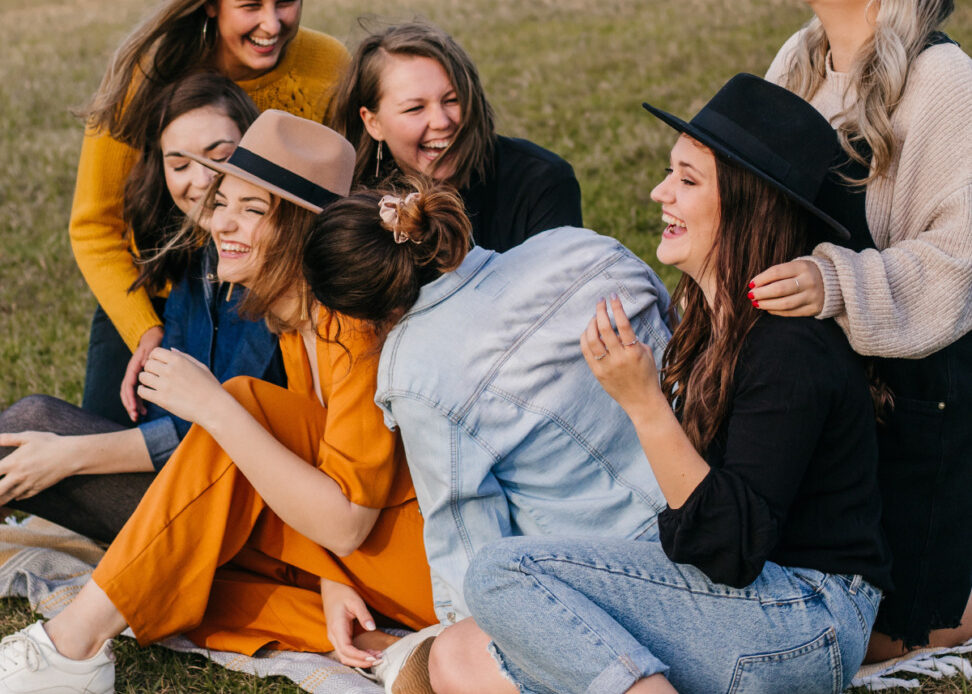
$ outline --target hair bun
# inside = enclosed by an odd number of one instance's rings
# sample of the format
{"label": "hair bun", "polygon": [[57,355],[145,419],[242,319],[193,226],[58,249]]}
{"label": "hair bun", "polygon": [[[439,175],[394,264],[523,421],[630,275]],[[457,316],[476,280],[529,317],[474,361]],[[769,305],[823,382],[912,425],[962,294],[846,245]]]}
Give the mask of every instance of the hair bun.
{"label": "hair bun", "polygon": [[403,237],[409,241],[409,250],[418,266],[433,269],[438,272],[448,272],[459,266],[469,249],[471,232],[471,226],[462,201],[455,189],[450,186],[425,179],[409,178],[414,192],[402,197],[398,207],[398,218],[395,230],[396,240]]}

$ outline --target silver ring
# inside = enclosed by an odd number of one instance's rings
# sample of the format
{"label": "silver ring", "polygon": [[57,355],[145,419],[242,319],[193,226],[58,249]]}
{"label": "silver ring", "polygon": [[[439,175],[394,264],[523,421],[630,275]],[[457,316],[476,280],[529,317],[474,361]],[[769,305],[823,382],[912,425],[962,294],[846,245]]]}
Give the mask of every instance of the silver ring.
{"label": "silver ring", "polygon": [[599,361],[603,359],[607,356],[608,356],[608,351],[604,353],[599,355],[595,355],[594,358],[595,360]]}
{"label": "silver ring", "polygon": [[636,338],[635,339],[628,343],[623,343],[622,347],[629,347],[638,344],[639,340]]}
{"label": "silver ring", "polygon": [[794,280],[796,284],[797,292],[801,291],[800,290],[800,285],[799,280],[795,277],[794,276]]}

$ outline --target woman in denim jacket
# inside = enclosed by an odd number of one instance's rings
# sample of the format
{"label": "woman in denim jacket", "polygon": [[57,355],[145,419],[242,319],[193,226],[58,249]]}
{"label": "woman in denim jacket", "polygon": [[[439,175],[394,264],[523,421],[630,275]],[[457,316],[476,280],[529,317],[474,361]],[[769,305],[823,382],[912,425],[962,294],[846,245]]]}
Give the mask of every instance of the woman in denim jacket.
{"label": "woman in denim jacket", "polygon": [[489,662],[486,639],[464,635],[461,626],[444,632],[433,645],[430,667],[436,693],[459,692],[460,672],[477,686],[460,691],[516,692],[841,692],[863,659],[882,589],[889,587],[889,556],[880,525],[874,409],[863,367],[834,321],[780,318],[757,311],[746,287],[755,269],[800,255],[818,234],[843,235],[848,232],[813,202],[838,147],[836,134],[814,108],[792,93],[752,75],[737,75],[688,123],[647,105],[652,113],[680,132],[665,179],[652,192],[667,225],[656,254],[685,273],[673,297],[683,314],[664,356],[660,385],[651,351],[641,344],[619,300],[601,301],[580,342],[589,368],[632,420],[669,506],[658,516],[658,536],[636,543],[618,539],[516,538],[495,543],[475,557],[465,578],[465,596],[478,626],[492,637]]}
{"label": "woman in denim jacket", "polygon": [[376,399],[390,428],[399,427],[425,525],[424,538],[432,573],[436,615],[447,625],[470,615],[462,595],[462,579],[469,562],[484,545],[504,536],[564,534],[637,539],[654,533],[655,516],[665,503],[633,429],[620,406],[605,393],[585,365],[576,339],[598,298],[614,292],[621,296],[640,340],[660,359],[670,333],[665,319],[670,299],[661,281],[649,267],[616,240],[584,229],[567,227],[546,231],[503,253],[470,246],[470,224],[453,189],[414,180],[418,190],[401,198],[372,191],[359,192],[334,203],[320,216],[305,255],[305,270],[314,295],[328,308],[375,324],[385,337],[379,368]]}
{"label": "woman in denim jacket", "polygon": [[[205,72],[188,77],[161,91],[146,127],[146,145],[126,187],[126,216],[140,248],[164,250],[142,261],[137,286],[163,287],[172,282],[172,290],[164,308],[165,334],[162,345],[188,353],[208,366],[222,382],[236,375],[250,375],[281,384],[286,380],[276,339],[261,321],[246,320],[238,315],[235,307],[246,291],[216,280],[212,244],[196,250],[166,248],[166,240],[182,225],[213,178],[209,169],[174,153],[187,151],[224,159],[259,112],[240,87],[219,74]],[[188,431],[190,424],[154,405],[144,405],[135,395],[137,370],[131,369],[121,394],[130,418],[142,422],[131,430],[48,395],[31,395],[17,402],[0,415],[0,503],[39,515],[100,541],[110,542],[135,508],[153,478]]]}

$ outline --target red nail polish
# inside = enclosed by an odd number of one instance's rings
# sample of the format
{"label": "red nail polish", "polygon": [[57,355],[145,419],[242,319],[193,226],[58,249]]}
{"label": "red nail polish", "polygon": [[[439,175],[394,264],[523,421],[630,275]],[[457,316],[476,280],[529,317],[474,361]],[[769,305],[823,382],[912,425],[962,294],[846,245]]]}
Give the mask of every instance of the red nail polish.
{"label": "red nail polish", "polygon": [[759,307],[759,303],[758,300],[753,300],[752,303],[753,306],[758,308]]}
{"label": "red nail polish", "polygon": [[754,298],[754,293],[751,291],[747,293],[747,297],[751,300],[755,299]]}
{"label": "red nail polish", "polygon": [[751,289],[756,287],[755,283],[751,281],[750,283],[749,281],[748,287]]}

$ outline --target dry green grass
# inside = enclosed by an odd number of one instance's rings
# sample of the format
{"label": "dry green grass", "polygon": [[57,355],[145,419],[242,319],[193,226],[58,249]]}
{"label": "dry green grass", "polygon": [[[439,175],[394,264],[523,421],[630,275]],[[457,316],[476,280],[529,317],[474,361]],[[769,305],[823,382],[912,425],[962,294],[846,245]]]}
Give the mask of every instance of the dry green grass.
{"label": "dry green grass", "polygon": [[[451,31],[475,58],[504,133],[526,137],[567,157],[574,165],[583,189],[586,225],[619,238],[652,263],[660,229],[658,210],[647,195],[659,177],[673,137],[670,131],[643,113],[639,103],[647,99],[679,114],[690,115],[731,75],[742,70],[762,74],[781,42],[810,15],[799,0],[431,0],[307,1],[303,22],[352,43],[362,32],[354,20],[364,7],[376,17],[425,17]],[[0,183],[0,409],[27,393],[46,392],[77,402],[81,393],[88,322],[94,302],[73,262],[66,231],[82,127],[68,110],[81,104],[95,87],[112,49],[151,5],[151,0],[0,0]],[[231,675],[199,659],[173,655],[159,649],[137,650],[129,643],[120,648],[121,691],[290,691],[281,685]],[[948,29],[966,47],[972,43],[972,8],[961,4]],[[0,634],[31,620],[23,603],[11,602],[0,609]],[[927,683],[923,692],[969,692],[968,682]]]}

